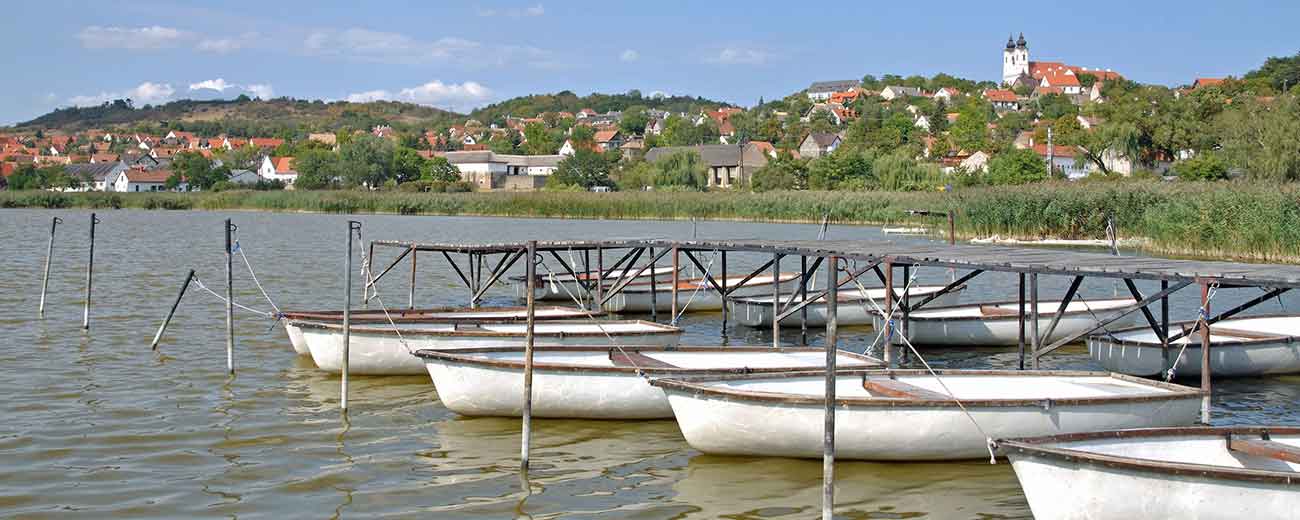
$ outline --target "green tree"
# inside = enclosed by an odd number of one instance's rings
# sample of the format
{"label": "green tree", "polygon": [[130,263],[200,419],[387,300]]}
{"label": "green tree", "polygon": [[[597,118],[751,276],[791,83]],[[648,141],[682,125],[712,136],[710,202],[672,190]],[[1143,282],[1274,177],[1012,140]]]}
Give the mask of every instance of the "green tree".
{"label": "green tree", "polygon": [[1217,153],[1207,151],[1194,157],[1177,162],[1173,166],[1174,173],[1181,179],[1187,181],[1208,181],[1227,180],[1229,172],[1229,166],[1227,161]]}
{"label": "green tree", "polygon": [[342,176],[341,161],[336,153],[324,150],[315,149],[306,151],[295,158],[293,167],[300,173],[295,182],[295,188],[308,190],[323,189],[334,185]]}
{"label": "green tree", "polygon": [[950,135],[955,145],[962,150],[970,152],[990,149],[989,133],[988,126],[990,112],[986,110],[982,103],[969,102],[962,107],[956,122],[950,127]]}
{"label": "green tree", "polygon": [[757,192],[780,190],[803,190],[808,188],[808,170],[806,162],[795,158],[788,152],[783,152],[760,169],[754,172],[752,180],[752,189]]}
{"label": "green tree", "polygon": [[628,108],[623,111],[622,118],[619,124],[620,130],[625,134],[630,135],[639,135],[643,134],[648,123],[649,119],[645,107],[637,105]]}
{"label": "green tree", "polygon": [[864,189],[877,186],[873,168],[875,157],[874,153],[856,147],[842,146],[832,153],[813,160],[808,163],[808,184],[811,189],[820,190],[849,189]]}
{"label": "green tree", "polygon": [[[228,179],[229,167],[223,164],[221,168],[215,167],[213,161],[201,154],[187,151],[176,154],[172,161],[172,170],[186,180],[192,189],[209,190],[214,184]],[[168,186],[169,190],[176,186]]]}
{"label": "green tree", "polygon": [[426,164],[427,160],[423,157],[414,149],[401,146],[397,146],[393,152],[391,164],[389,170],[391,173],[391,179],[396,181],[398,184],[420,179],[423,171],[427,168]]}
{"label": "green tree", "polygon": [[1295,95],[1285,95],[1270,103],[1264,103],[1249,99],[1234,104],[1234,108],[1224,114],[1219,124],[1223,139],[1223,151],[1234,165],[1244,169],[1249,179],[1279,182],[1300,180],[1300,98]]}
{"label": "green tree", "polygon": [[603,155],[585,148],[580,148],[573,154],[560,161],[557,169],[546,182],[548,187],[576,186],[589,190],[594,187],[601,186],[611,187],[615,185],[609,176],[610,170],[610,165],[605,159]]}
{"label": "green tree", "polygon": [[435,157],[425,162],[420,178],[422,180],[439,182],[456,182],[461,180],[459,169],[453,165],[444,157]]}
{"label": "green tree", "polygon": [[1034,151],[1026,149],[1009,149],[995,155],[988,163],[987,183],[994,185],[1017,185],[1046,180],[1046,166],[1043,160]]}
{"label": "green tree", "polygon": [[546,128],[546,126],[540,123],[529,123],[525,126],[524,135],[523,152],[528,155],[548,155],[556,153],[561,144],[552,132]]}
{"label": "green tree", "polygon": [[682,188],[694,190],[703,190],[707,188],[708,182],[708,169],[698,152],[688,150],[673,153],[654,162],[655,169],[654,186],[658,188]]}
{"label": "green tree", "polygon": [[394,177],[391,171],[392,158],[394,151],[394,147],[391,141],[367,134],[356,137],[346,144],[340,146],[339,157],[342,167],[343,179],[349,186],[365,186],[373,189],[380,186],[387,180]]}

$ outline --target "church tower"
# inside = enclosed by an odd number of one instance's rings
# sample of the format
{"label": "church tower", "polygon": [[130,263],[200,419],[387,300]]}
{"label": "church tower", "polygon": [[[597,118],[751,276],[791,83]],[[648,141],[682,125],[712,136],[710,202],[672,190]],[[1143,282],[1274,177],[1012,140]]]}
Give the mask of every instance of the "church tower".
{"label": "church tower", "polygon": [[1021,76],[1029,74],[1029,52],[1027,47],[1027,43],[1022,32],[1017,40],[1013,40],[1010,34],[1003,53],[1003,63],[1002,84],[1009,85]]}

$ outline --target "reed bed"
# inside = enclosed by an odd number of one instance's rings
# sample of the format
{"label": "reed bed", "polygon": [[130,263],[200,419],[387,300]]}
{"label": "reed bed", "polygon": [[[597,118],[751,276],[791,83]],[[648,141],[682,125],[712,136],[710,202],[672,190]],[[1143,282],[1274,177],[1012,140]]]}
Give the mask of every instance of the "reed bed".
{"label": "reed bed", "polygon": [[231,191],[215,193],[96,193],[0,192],[0,208],[127,208],[173,210],[216,210],[229,209],[332,213],[381,213],[415,215],[461,215],[609,219],[697,219],[781,222],[819,222],[825,214],[834,224],[921,225],[943,232],[943,219],[907,215],[907,210],[955,211],[958,236],[965,238],[996,236],[1021,239],[1104,239],[1107,217],[1115,217],[1122,238],[1139,239],[1150,251],[1192,256],[1300,262],[1300,186],[1235,183],[1122,183],[1047,183],[1020,187],[967,188],[952,192],[645,192],[429,193],[341,191]]}

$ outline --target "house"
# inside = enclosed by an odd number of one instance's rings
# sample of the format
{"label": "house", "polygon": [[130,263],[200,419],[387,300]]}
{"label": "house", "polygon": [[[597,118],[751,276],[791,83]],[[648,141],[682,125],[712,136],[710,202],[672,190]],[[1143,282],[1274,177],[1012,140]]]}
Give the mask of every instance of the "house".
{"label": "house", "polygon": [[115,162],[105,162],[86,164],[73,164],[65,166],[64,170],[68,177],[90,179],[91,183],[76,191],[113,191],[113,184],[120,174],[128,169],[127,165],[119,160]]}
{"label": "house", "polygon": [[995,110],[1019,110],[1021,106],[1019,97],[1012,90],[998,89],[986,89],[981,96],[991,103]]}
{"label": "house", "polygon": [[944,87],[935,92],[933,97],[936,101],[941,100],[950,105],[954,99],[961,95],[961,92],[951,87]]}
{"label": "house", "polygon": [[708,169],[707,182],[709,187],[729,188],[736,185],[745,186],[749,185],[753,172],[768,164],[768,156],[758,147],[751,144],[720,144],[716,145],[707,145],[660,147],[649,150],[646,154],[646,161],[654,162],[679,152],[693,152],[698,153]]}
{"label": "house", "polygon": [[1192,88],[1193,90],[1205,87],[1216,86],[1221,85],[1227,78],[1198,78],[1193,81]]}
{"label": "house", "polygon": [[594,142],[601,152],[619,148],[623,142],[623,138],[621,133],[616,127],[611,129],[604,129],[596,131],[594,135]]}
{"label": "house", "polygon": [[1003,85],[1010,87],[1017,85],[1036,84],[1049,75],[1071,75],[1076,77],[1081,74],[1086,74],[1092,76],[1100,81],[1108,81],[1123,78],[1120,74],[1110,70],[1092,69],[1070,65],[1061,62],[1041,61],[1031,61],[1029,52],[1023,32],[1018,39],[1014,40],[1009,36],[1003,51],[1002,70]]}
{"label": "house", "polygon": [[277,138],[252,138],[248,141],[250,145],[264,150],[272,150],[284,144],[286,140]]}
{"label": "house", "polygon": [[765,141],[750,141],[749,145],[754,147],[764,154],[773,159],[777,157],[777,151],[772,143]]}
{"label": "house", "polygon": [[644,139],[638,137],[634,137],[625,141],[619,148],[623,154],[623,158],[643,157],[645,150],[645,144]]}
{"label": "house", "polygon": [[294,157],[276,157],[264,156],[262,162],[257,171],[258,175],[265,180],[274,180],[283,182],[287,185],[292,186],[298,177],[298,172],[293,167]]}
{"label": "house", "polygon": [[1101,118],[1088,116],[1079,115],[1075,117],[1081,128],[1086,130],[1090,130],[1099,126],[1105,121]]}
{"label": "house", "polygon": [[325,144],[332,147],[337,145],[337,136],[332,133],[310,133],[308,136],[308,140]]}
{"label": "house", "polygon": [[983,172],[987,171],[987,164],[990,158],[989,154],[983,151],[977,151],[971,154],[961,161],[959,165],[962,169],[968,172]]}
{"label": "house", "polygon": [[1076,164],[1077,150],[1070,146],[1051,146],[1041,143],[1033,145],[1032,149],[1046,162],[1050,162],[1053,171],[1058,172],[1070,180],[1075,180],[1088,176],[1094,169],[1094,165],[1086,162],[1080,166]]}
{"label": "house", "polygon": [[391,126],[385,125],[376,125],[371,132],[373,136],[380,138],[391,139],[396,137],[395,130]]}
{"label": "house", "polygon": [[887,100],[893,100],[898,98],[913,97],[921,97],[923,94],[921,89],[915,87],[895,86],[887,86],[881,91],[880,98]]}
{"label": "house", "polygon": [[823,156],[832,152],[839,147],[842,141],[838,134],[830,133],[822,133],[814,132],[805,137],[798,148],[800,156],[806,158],[814,158]]}
{"label": "house", "polygon": [[230,175],[227,179],[228,182],[239,185],[244,186],[254,185],[263,180],[263,178],[258,173],[251,170],[241,169],[234,169],[236,170],[231,170]]}
{"label": "house", "polygon": [[589,108],[584,108],[579,110],[575,117],[578,119],[584,119],[598,115],[597,112]]}
{"label": "house", "polygon": [[927,132],[929,132],[931,128],[930,123],[928,116],[922,115],[918,115],[914,122],[914,126]]}
{"label": "house", "polygon": [[95,153],[90,156],[90,164],[112,162],[120,162],[120,155],[113,153]]}
{"label": "house", "polygon": [[1062,94],[1071,95],[1083,94],[1083,87],[1073,70],[1067,69],[1056,69],[1049,72],[1045,73],[1039,82],[1038,88],[1055,88],[1060,90]]}
{"label": "house", "polygon": [[532,191],[543,186],[547,177],[554,173],[565,156],[557,155],[517,155],[499,154],[489,151],[458,151],[445,153],[444,157],[459,170],[462,180],[473,184],[480,190]]}
{"label": "house", "polygon": [[[151,170],[128,169],[119,173],[113,184],[113,191],[122,192],[146,192],[169,191],[165,186],[167,179],[172,176],[172,171],[163,169]],[[173,191],[188,191],[188,185],[183,179]]]}
{"label": "house", "polygon": [[846,92],[853,91],[859,86],[860,82],[856,80],[833,80],[831,81],[821,81],[813,82],[805,91],[809,99],[815,101],[825,101],[830,99],[832,95],[838,92]]}

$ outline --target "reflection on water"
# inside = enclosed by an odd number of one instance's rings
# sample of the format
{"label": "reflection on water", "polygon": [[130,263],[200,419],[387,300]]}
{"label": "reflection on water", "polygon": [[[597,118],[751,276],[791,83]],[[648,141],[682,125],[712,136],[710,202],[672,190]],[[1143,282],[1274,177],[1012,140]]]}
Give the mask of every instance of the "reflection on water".
{"label": "reflection on water", "polygon": [[[240,227],[240,242],[263,283],[281,308],[336,308],[342,295],[343,231],[349,217],[363,221],[366,238],[470,241],[617,236],[690,237],[691,223],[237,213],[111,211],[102,214],[96,247],[96,286],[90,333],[79,330],[86,249],[84,229],[88,212],[0,211],[0,243],[6,244],[4,267],[0,267],[0,412],[0,513],[47,518],[77,512],[97,517],[273,516],[277,517],[424,516],[443,518],[561,517],[696,518],[809,518],[820,509],[821,461],[710,457],[690,450],[671,421],[617,422],[540,420],[534,425],[533,464],[526,493],[519,479],[519,420],[457,417],[441,407],[427,377],[353,377],[347,420],[338,412],[339,380],[314,369],[309,358],[294,356],[282,332],[264,317],[237,311],[236,377],[226,376],[223,307],[207,294],[191,289],[157,353],[147,348],[153,333],[189,267],[214,288],[222,283],[222,220],[230,216]],[[974,461],[951,464],[837,463],[837,511],[843,518],[1026,518],[1029,512],[1009,466]],[[1216,382],[1216,422],[1296,424],[1300,376]],[[770,331],[721,326],[719,312],[686,315],[684,344],[770,345]],[[439,256],[420,257],[417,305],[462,305],[469,295]],[[818,226],[706,222],[698,224],[700,237],[801,239],[816,236]],[[1014,349],[957,349],[925,353],[934,366],[1015,368],[1019,361]],[[49,218],[62,216],[45,320],[35,319]],[[1012,298],[1014,287],[1011,276],[984,275],[972,281],[966,297]],[[236,292],[240,302],[264,310],[268,305],[237,261]],[[1096,369],[1081,346],[1044,360],[1048,367]],[[877,334],[869,328],[843,328],[844,347],[860,352],[871,348]],[[379,285],[388,304],[405,304],[405,276],[394,276]],[[1110,297],[1121,288],[1112,282],[1092,280],[1080,289],[1086,297]],[[1194,317],[1195,290],[1174,297],[1175,320]],[[1257,290],[1222,291],[1214,303],[1219,310],[1259,294]],[[832,227],[831,238],[882,238],[873,228]],[[1061,294],[1068,280],[1042,277],[1043,297]],[[1266,312],[1300,309],[1300,300],[1289,297],[1259,309]],[[768,260],[731,253],[727,262],[737,270]],[[947,271],[921,271],[917,283],[942,282]],[[514,302],[504,287],[489,295],[488,305]],[[785,329],[781,338],[791,345],[802,341],[799,329]],[[822,331],[811,329],[807,342],[822,345]],[[915,237],[888,237],[899,242],[924,241]]]}

